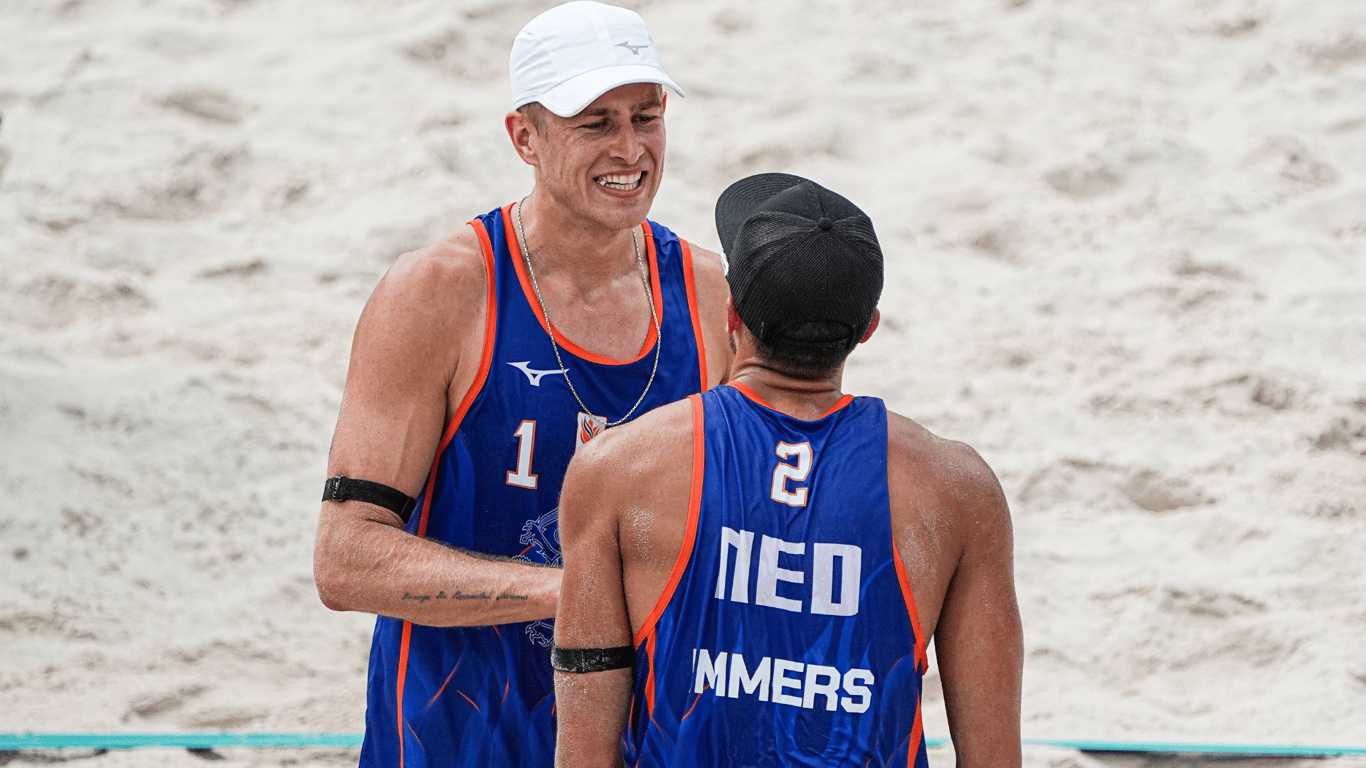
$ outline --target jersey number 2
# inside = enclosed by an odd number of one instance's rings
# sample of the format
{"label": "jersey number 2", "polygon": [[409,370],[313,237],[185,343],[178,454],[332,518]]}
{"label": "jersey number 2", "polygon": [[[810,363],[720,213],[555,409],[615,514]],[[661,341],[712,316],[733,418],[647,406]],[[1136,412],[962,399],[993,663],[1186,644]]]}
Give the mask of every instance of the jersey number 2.
{"label": "jersey number 2", "polygon": [[812,463],[812,450],[809,443],[791,444],[780,442],[776,448],[776,454],[781,460],[796,457],[796,466],[782,461],[776,464],[773,476],[771,491],[771,498],[775,501],[795,507],[805,506],[807,502],[808,488],[803,486],[792,491],[788,490],[787,481],[791,480],[794,484],[806,482]]}

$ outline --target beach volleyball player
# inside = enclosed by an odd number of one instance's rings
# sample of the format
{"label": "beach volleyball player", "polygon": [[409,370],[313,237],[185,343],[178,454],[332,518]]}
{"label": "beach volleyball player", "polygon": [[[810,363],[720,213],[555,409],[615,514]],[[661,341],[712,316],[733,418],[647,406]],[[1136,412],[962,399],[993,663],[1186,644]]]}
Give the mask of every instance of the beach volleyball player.
{"label": "beach volleyball player", "polygon": [[999,483],[978,454],[887,410],[881,400],[841,393],[844,358],[877,327],[883,258],[869,217],[844,198],[795,175],[765,174],[738,181],[717,202],[717,226],[729,263],[728,327],[737,352],[728,384],[661,408],[586,445],[570,463],[560,507],[565,569],[552,661],[556,668],[560,766],[619,766],[639,766],[921,766],[927,763],[920,702],[927,644],[933,636],[958,766],[1019,766],[1022,636],[1013,580],[1011,521]]}
{"label": "beach volleyball player", "polygon": [[431,247],[401,256],[377,286],[357,325],[314,552],[318,593],[330,608],[378,613],[371,651],[363,766],[545,766],[553,760],[554,706],[549,651],[560,584],[557,503],[564,469],[575,450],[598,433],[717,383],[730,362],[724,327],[727,287],[717,255],[693,247],[659,224],[645,221],[664,169],[666,87],[682,93],[662,69],[649,32],[635,12],[591,2],[573,2],[536,16],[514,39],[510,60],[513,101],[504,123],[514,148],[536,174],[526,198],[491,211]]}

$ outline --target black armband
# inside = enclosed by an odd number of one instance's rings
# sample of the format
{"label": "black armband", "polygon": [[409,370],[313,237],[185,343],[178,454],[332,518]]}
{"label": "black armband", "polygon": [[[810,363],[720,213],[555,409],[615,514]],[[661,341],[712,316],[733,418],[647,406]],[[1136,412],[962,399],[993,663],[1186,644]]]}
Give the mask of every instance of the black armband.
{"label": "black armband", "polygon": [[408,522],[416,505],[416,500],[396,489],[380,483],[338,476],[330,478],[326,481],[322,500],[342,502],[353,500],[369,503],[393,511],[400,517],[404,524]]}
{"label": "black armband", "polygon": [[567,649],[551,644],[551,667],[558,671],[574,673],[584,673],[626,668],[635,667],[636,655],[634,647],[630,645],[606,648]]}

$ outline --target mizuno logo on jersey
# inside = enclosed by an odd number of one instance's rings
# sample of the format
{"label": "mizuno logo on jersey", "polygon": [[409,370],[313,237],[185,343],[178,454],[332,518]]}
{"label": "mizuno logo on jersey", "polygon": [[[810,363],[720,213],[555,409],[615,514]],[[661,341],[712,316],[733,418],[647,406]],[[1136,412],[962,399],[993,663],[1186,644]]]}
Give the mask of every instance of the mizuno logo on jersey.
{"label": "mizuno logo on jersey", "polygon": [[627,49],[634,55],[639,55],[639,51],[650,46],[646,45],[633,45],[627,42],[617,43],[615,47],[622,47]]}
{"label": "mizuno logo on jersey", "polygon": [[531,369],[528,361],[510,362],[508,364],[522,371],[528,378],[531,386],[540,387],[542,377],[549,374],[563,374],[568,371],[565,369],[545,370]]}
{"label": "mizuno logo on jersey", "polygon": [[579,412],[578,416],[577,439],[576,447],[584,444],[604,431],[607,423],[605,417]]}

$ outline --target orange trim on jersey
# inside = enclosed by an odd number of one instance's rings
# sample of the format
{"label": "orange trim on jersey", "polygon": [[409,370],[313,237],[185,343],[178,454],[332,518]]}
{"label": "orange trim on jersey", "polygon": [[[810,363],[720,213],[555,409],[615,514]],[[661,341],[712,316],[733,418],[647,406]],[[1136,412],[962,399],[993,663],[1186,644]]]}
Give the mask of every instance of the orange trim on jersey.
{"label": "orange trim on jersey", "polygon": [[412,626],[411,622],[405,621],[403,625],[396,685],[397,709],[397,724],[399,740],[400,754],[399,766],[404,766],[404,754],[406,740],[403,736],[405,725],[403,714],[403,695]]}
{"label": "orange trim on jersey", "polygon": [[928,664],[925,640],[905,566],[893,539],[892,544],[895,568],[915,637],[915,657],[918,668],[922,675],[928,670]]}
{"label": "orange trim on jersey", "polygon": [[[657,246],[653,230],[647,220],[643,220],[640,225],[644,234],[650,281],[655,306],[655,310],[661,329],[665,319],[665,310],[657,254]],[[658,334],[652,322],[637,359],[642,359],[653,347]]]}
{"label": "orange trim on jersey", "polygon": [[[784,413],[766,401],[747,385],[741,382],[734,381],[725,383],[743,394],[749,399],[762,406],[778,413]],[[818,421],[827,417],[848,405],[855,397],[851,394],[845,394],[829,409],[816,419],[811,421]]]}
{"label": "orange trim on jersey", "polygon": [[645,687],[647,718],[653,724],[653,713],[655,701],[655,678],[654,663],[657,635],[651,631],[646,646],[646,656],[649,662],[649,669]]}
{"label": "orange trim on jersey", "polygon": [[683,269],[686,287],[686,293],[699,362],[701,385],[701,391],[706,391],[709,386],[706,349],[700,316],[693,261],[689,242],[680,239]]}
{"label": "orange trim on jersey", "polygon": [[818,420],[828,416],[843,408],[853,401],[854,397],[852,394],[846,394],[828,410],[820,416]]}
{"label": "orange trim on jersey", "polygon": [[685,572],[694,549],[702,495],[702,489],[705,470],[705,445],[703,405],[699,393],[688,397],[692,407],[693,450],[692,463],[692,473],[687,525],[681,548],[667,582],[651,611],[633,638],[634,643],[637,647],[648,635],[652,637],[655,625],[670,601]]}
{"label": "orange trim on jersey", "polygon": [[774,411],[778,410],[761,397],[751,388],[747,385],[737,381],[730,381],[725,385],[735,389],[743,394],[749,399],[756,403]]}
{"label": "orange trim on jersey", "polygon": [[470,226],[476,231],[484,257],[487,280],[487,297],[483,347],[478,371],[469,389],[462,399],[445,431],[439,444],[430,470],[422,514],[417,535],[424,538],[429,517],[431,498],[441,457],[453,439],[464,417],[485,384],[491,367],[497,328],[497,291],[494,271],[495,267],[493,246],[483,225],[476,221],[470,221]]}
{"label": "orange trim on jersey", "polygon": [[922,717],[923,711],[922,701],[917,701],[916,713],[914,719],[913,728],[908,746],[908,753],[907,764],[908,768],[914,768],[920,749],[920,745],[923,738],[923,721]]}
{"label": "orange trim on jersey", "polygon": [[[552,332],[550,324],[542,311],[526,268],[526,262],[522,255],[511,211],[514,204],[509,204],[502,209],[507,243],[520,283],[533,315],[548,333]],[[553,338],[561,347],[583,360],[606,365],[627,365],[642,359],[654,346],[657,336],[656,328],[651,317],[645,340],[637,356],[630,360],[615,360],[584,349],[566,337],[558,330],[553,330]],[[664,313],[654,238],[647,221],[642,223],[655,305],[661,327],[664,321]]]}
{"label": "orange trim on jersey", "polygon": [[[417,535],[425,539],[440,460],[472,404],[486,382],[492,362],[497,320],[497,298],[493,248],[485,228],[477,220],[470,223],[478,237],[485,264],[487,295],[484,338],[479,370],[442,436],[433,459],[426,484]],[[400,768],[404,765],[404,740],[403,694],[407,671],[412,623],[405,620],[403,625],[396,679],[396,709],[400,748]]]}

